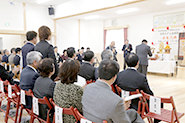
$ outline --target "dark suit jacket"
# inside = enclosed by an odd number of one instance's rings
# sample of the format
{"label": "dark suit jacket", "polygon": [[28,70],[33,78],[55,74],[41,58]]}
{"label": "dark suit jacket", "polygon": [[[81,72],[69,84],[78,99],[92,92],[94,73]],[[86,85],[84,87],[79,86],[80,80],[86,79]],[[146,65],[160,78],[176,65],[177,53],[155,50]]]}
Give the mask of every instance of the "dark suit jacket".
{"label": "dark suit jacket", "polygon": [[[55,86],[56,85],[55,82],[53,82],[50,78],[46,77],[44,78],[40,76],[35,82],[33,90],[35,97],[39,98],[48,97],[48,99],[51,98],[53,98],[53,94]],[[39,108],[39,114],[41,118],[46,119],[47,113],[47,105],[40,105]]]}
{"label": "dark suit jacket", "polygon": [[17,55],[15,56],[13,61],[15,66],[20,65],[20,58],[21,60],[20,56]]}
{"label": "dark suit jacket", "polygon": [[[21,89],[28,91],[29,89],[33,90],[34,84],[37,77],[38,79],[38,75],[39,76],[37,72],[34,71],[31,67],[27,66],[22,70],[20,78],[20,85]],[[32,105],[32,98],[30,97],[26,97],[26,108],[27,108],[31,109]]]}
{"label": "dark suit jacket", "polygon": [[137,46],[136,47],[136,54],[138,55],[140,63],[140,65],[148,65],[148,55],[151,56],[152,56],[152,54],[151,50],[149,46],[143,43]]}
{"label": "dark suit jacket", "polygon": [[4,62],[8,63],[8,56],[7,55],[3,55],[2,58],[2,62]]}
{"label": "dark suit jacket", "polygon": [[[127,48],[125,44],[123,45],[122,51],[124,51],[124,57],[132,51],[132,45],[131,44],[128,44],[128,49],[126,49]],[[128,50],[129,49],[129,50]]]}
{"label": "dark suit jacket", "polygon": [[51,45],[46,41],[41,41],[38,43],[37,44],[34,49],[36,51],[40,52],[43,56],[43,58],[52,58],[54,60],[55,68],[55,72],[53,76],[51,77],[53,81],[57,76],[58,72],[58,68],[56,58],[54,52],[53,46]]}
{"label": "dark suit jacket", "polygon": [[89,63],[86,62],[82,63],[82,64],[80,68],[79,75],[81,76],[87,80],[96,80],[95,77],[95,68]]}
{"label": "dark suit jacket", "polygon": [[[124,71],[122,71],[118,74],[116,82],[119,87],[123,90],[128,91],[136,91],[136,89],[142,90],[146,93],[152,95],[153,95],[153,93],[150,88],[147,81],[146,77],[142,74],[133,69],[128,69]],[[132,100],[130,108],[133,108],[137,110],[138,108],[138,103],[139,99],[136,99]]]}
{"label": "dark suit jacket", "polygon": [[82,62],[83,58],[81,54],[78,54],[77,57],[78,57],[77,59],[82,65]]}
{"label": "dark suit jacket", "polygon": [[29,42],[28,42],[21,48],[22,50],[22,54],[23,64],[23,68],[25,68],[27,64],[26,59],[27,54],[32,51],[34,51],[34,44],[33,44]]}
{"label": "dark suit jacket", "polygon": [[13,83],[13,79],[12,79],[14,75],[14,74],[10,72],[9,74],[1,64],[0,66],[0,77],[3,81],[8,80],[11,84],[15,84]]}

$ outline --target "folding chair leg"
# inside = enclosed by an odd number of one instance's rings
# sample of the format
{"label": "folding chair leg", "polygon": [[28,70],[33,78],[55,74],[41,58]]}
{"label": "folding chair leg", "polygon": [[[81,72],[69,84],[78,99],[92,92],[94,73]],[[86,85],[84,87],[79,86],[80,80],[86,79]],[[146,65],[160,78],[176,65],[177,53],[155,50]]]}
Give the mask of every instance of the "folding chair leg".
{"label": "folding chair leg", "polygon": [[33,123],[34,121],[34,117],[32,115],[29,123]]}
{"label": "folding chair leg", "polygon": [[154,123],[152,119],[153,118],[147,117],[149,123]]}
{"label": "folding chair leg", "polygon": [[19,104],[16,104],[16,112],[15,119],[15,123],[17,123],[19,110]]}
{"label": "folding chair leg", "polygon": [[21,106],[20,110],[19,119],[18,123],[21,123],[22,113],[24,107]]}
{"label": "folding chair leg", "polygon": [[10,101],[8,101],[7,106],[5,117],[5,123],[8,123],[8,118],[10,107]]}

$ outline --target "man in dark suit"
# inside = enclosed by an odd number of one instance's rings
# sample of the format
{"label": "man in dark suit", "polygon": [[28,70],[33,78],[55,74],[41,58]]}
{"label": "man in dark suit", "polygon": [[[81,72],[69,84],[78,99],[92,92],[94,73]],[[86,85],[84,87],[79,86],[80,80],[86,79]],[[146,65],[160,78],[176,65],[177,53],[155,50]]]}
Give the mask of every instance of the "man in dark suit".
{"label": "man in dark suit", "polygon": [[138,55],[140,63],[139,64],[138,72],[143,73],[145,76],[147,74],[148,60],[148,54],[151,58],[152,54],[150,47],[147,45],[147,40],[144,39],[140,45],[136,46],[136,54]]}
{"label": "man in dark suit", "polygon": [[[153,93],[150,88],[148,84],[146,76],[138,72],[137,73],[137,69],[139,65],[139,59],[137,55],[133,53],[131,53],[125,57],[125,61],[128,66],[128,69],[125,70],[120,72],[118,75],[116,82],[119,87],[123,90],[128,91],[136,91],[136,89],[142,90],[146,93],[152,95],[153,95]],[[138,109],[138,103],[139,99],[136,99],[132,100],[130,108],[132,108],[136,110]]]}
{"label": "man in dark suit", "polygon": [[[125,59],[126,55],[129,55],[127,54],[131,53],[132,49],[132,45],[128,43],[130,42],[127,40],[125,40],[125,44],[123,46],[122,50],[124,55],[124,59]],[[124,60],[124,70],[125,68],[126,70],[126,64]]]}
{"label": "man in dark suit", "polygon": [[6,48],[3,52],[4,54],[2,57],[2,62],[4,62],[8,63],[8,60],[9,52]]}
{"label": "man in dark suit", "polygon": [[16,48],[15,50],[16,54],[13,61],[15,66],[20,65],[21,55],[21,48]]}
{"label": "man in dark suit", "polygon": [[22,54],[23,64],[23,68],[25,68],[27,64],[26,61],[26,56],[29,52],[34,51],[34,46],[37,42],[37,33],[34,31],[28,31],[26,34],[27,42],[22,48]]}
{"label": "man in dark suit", "polygon": [[94,59],[94,53],[91,51],[86,51],[84,54],[84,61],[81,66],[80,68],[79,75],[86,79],[87,80],[95,80],[98,78],[95,78],[95,68],[93,67]]}
{"label": "man in dark suit", "polygon": [[[42,54],[40,52],[34,51],[32,51],[28,53],[26,58],[27,62],[27,66],[22,70],[20,78],[20,85],[21,89],[28,91],[29,89],[33,90],[34,85],[35,81],[39,76],[38,71],[37,73],[37,68],[39,63],[42,58]],[[31,108],[32,104],[32,101],[30,97],[27,97],[26,100],[26,106],[27,108]]]}

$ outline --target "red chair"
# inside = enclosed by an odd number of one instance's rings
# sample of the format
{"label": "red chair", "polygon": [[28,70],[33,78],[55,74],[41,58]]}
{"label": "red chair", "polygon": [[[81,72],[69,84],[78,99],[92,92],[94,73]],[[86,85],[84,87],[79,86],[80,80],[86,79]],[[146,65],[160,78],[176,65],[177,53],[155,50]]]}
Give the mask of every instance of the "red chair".
{"label": "red chair", "polygon": [[90,84],[96,82],[92,80],[88,80],[87,79],[86,84]]}
{"label": "red chair", "polygon": [[[25,109],[27,113],[31,116],[32,112],[32,110],[27,108],[25,108],[23,104],[19,104],[21,105],[20,108],[19,120],[18,123],[21,123],[22,113],[24,109]],[[29,91],[25,91],[25,96],[30,96],[30,98],[33,94],[32,90],[30,89]]]}
{"label": "red chair", "polygon": [[[74,112],[74,108],[72,106],[69,108],[63,108],[63,114],[72,115],[73,115],[77,122],[77,120],[78,120]],[[56,106],[60,107],[61,106],[56,105],[51,97],[50,101],[54,108]],[[53,123],[55,123],[55,115],[54,113],[53,119]]]}
{"label": "red chair", "polygon": [[[46,123],[50,123],[50,116],[49,118],[52,107],[53,108],[48,99],[46,98],[48,97],[44,97],[42,98],[37,98],[38,99],[38,104],[45,105],[47,105],[49,109],[48,108],[47,115],[47,119],[45,120],[39,117],[39,115],[35,114],[33,111],[33,107],[32,105],[31,116],[30,123],[33,123],[36,118],[40,123],[42,122]],[[32,94],[32,98],[36,98],[36,97]]]}
{"label": "red chair", "polygon": [[[74,110],[74,112],[78,120],[79,123],[81,119],[81,118],[86,119],[83,115],[82,116],[76,107]],[[103,123],[107,123],[108,122],[104,120]],[[95,123],[94,121],[93,123]]]}
{"label": "red chair", "polygon": [[[20,88],[15,84],[16,85],[11,85],[8,81],[8,86],[12,87],[11,88],[12,94],[11,92],[12,97],[7,96],[7,107],[5,117],[5,122],[8,123],[8,119],[10,118],[11,119],[16,123],[17,123],[19,109],[20,103]],[[9,115],[10,108],[10,104],[13,102],[16,106],[16,112],[15,119]],[[9,89],[8,91],[7,87],[5,87],[5,91],[7,91],[8,93]]]}
{"label": "red chair", "polygon": [[2,81],[0,78],[0,81],[4,82],[3,83],[3,87],[4,85],[3,89],[4,91],[2,92],[0,88],[0,110],[5,113],[6,113],[6,110],[3,110],[1,107],[2,101],[5,100],[5,99],[8,95],[7,91],[5,91],[5,87],[7,88],[8,84],[8,81]]}
{"label": "red chair", "polygon": [[[168,109],[161,108],[161,113],[160,115],[149,111],[149,106],[147,100],[150,100],[150,96],[152,95],[147,94],[142,91],[141,92],[143,96],[144,101],[143,103],[144,107],[143,109],[146,114],[144,114],[148,119],[149,123],[153,123],[153,122],[152,118],[160,120],[166,122],[171,123],[175,123],[175,122],[179,123],[179,119],[185,114],[183,113],[178,113],[176,110],[175,104],[174,103],[172,95],[170,98],[161,98],[161,103],[165,103],[173,105],[172,106],[172,110],[168,110]],[[146,112],[145,110],[146,108]]]}

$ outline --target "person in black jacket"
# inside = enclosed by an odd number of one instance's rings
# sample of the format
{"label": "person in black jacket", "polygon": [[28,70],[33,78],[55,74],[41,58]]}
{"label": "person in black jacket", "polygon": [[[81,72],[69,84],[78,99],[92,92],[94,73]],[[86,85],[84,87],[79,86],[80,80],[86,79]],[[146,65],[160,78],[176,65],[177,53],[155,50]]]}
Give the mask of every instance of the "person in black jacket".
{"label": "person in black jacket", "polygon": [[27,64],[26,59],[27,54],[32,51],[34,51],[34,46],[37,42],[37,33],[34,31],[28,31],[26,34],[27,43],[22,47],[22,52],[23,64],[23,68],[25,68]]}
{"label": "person in black jacket", "polygon": [[20,57],[21,52],[21,48],[16,48],[15,50],[16,54],[13,61],[15,66],[20,65],[21,55]]}
{"label": "person in black jacket", "polygon": [[[139,59],[137,55],[133,53],[131,53],[125,57],[126,65],[127,63],[128,67],[126,70],[122,71],[118,74],[116,82],[119,87],[123,90],[128,91],[136,91],[136,89],[142,90],[146,93],[152,95],[153,95],[153,92],[151,90],[147,81],[147,79],[145,75],[138,72],[137,69],[139,65]],[[132,108],[136,110],[138,109],[138,103],[139,99],[135,99],[131,101],[131,102],[130,108]]]}
{"label": "person in black jacket", "polygon": [[34,49],[35,51],[39,51],[43,56],[43,58],[52,58],[54,61],[55,68],[55,72],[51,78],[53,81],[57,76],[58,72],[58,68],[56,58],[54,52],[53,46],[47,42],[50,40],[51,40],[51,31],[49,27],[45,26],[41,26],[38,31],[39,32],[39,36],[40,42],[38,43],[37,44]]}
{"label": "person in black jacket", "polygon": [[[131,53],[132,49],[132,45],[128,43],[130,42],[127,40],[125,40],[125,44],[123,46],[122,50],[124,55],[124,59],[125,59],[126,56],[130,53]],[[124,70],[125,68],[126,70],[126,64],[124,60]]]}
{"label": "person in black jacket", "polygon": [[[37,98],[41,98],[46,97],[49,99],[49,98],[53,98],[53,94],[55,86],[56,83],[49,78],[54,74],[55,71],[54,67],[54,63],[53,59],[49,58],[44,58],[46,59],[43,59],[40,63],[38,67],[38,69],[40,73],[40,78],[39,76],[35,82],[33,90],[34,94]],[[39,115],[42,119],[46,119],[47,115],[47,105],[40,105],[39,110]]]}
{"label": "person in black jacket", "polygon": [[95,68],[93,67],[94,59],[94,53],[91,51],[86,51],[84,54],[84,61],[81,66],[80,68],[79,75],[86,79],[87,80],[95,80],[98,78],[95,78]]}

